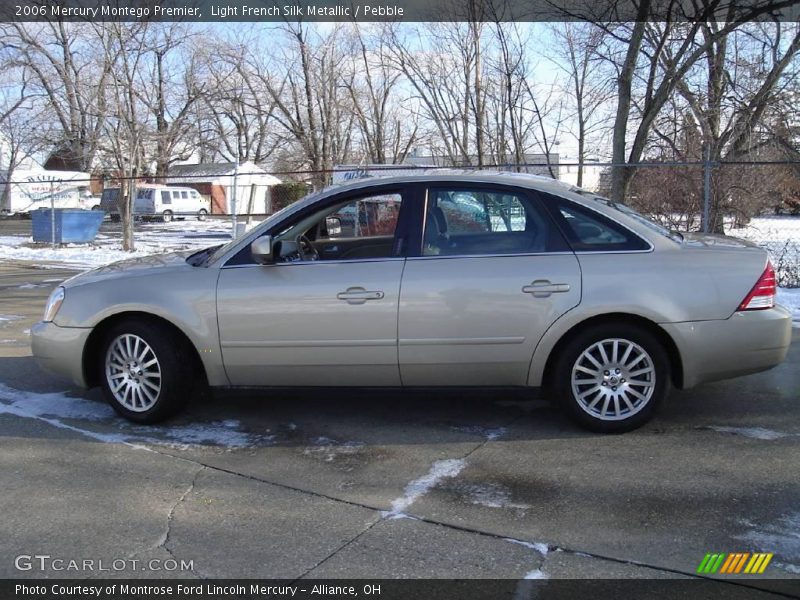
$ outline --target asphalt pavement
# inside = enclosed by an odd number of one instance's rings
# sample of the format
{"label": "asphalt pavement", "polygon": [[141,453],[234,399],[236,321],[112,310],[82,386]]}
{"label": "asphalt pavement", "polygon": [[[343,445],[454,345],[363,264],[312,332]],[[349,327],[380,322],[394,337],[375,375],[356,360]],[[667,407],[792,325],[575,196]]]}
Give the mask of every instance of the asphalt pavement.
{"label": "asphalt pavement", "polygon": [[[96,390],[85,392],[40,371],[31,358],[27,331],[40,317],[48,293],[72,271],[9,263],[0,265],[0,446],[0,577],[193,577],[336,578],[340,577],[535,578],[693,578],[706,552],[771,552],[775,555],[764,575],[716,575],[720,585],[739,590],[770,590],[800,598],[800,330],[796,330],[787,363],[765,373],[673,393],[656,420],[634,432],[610,437],[576,429],[546,400],[532,400],[524,392],[430,392],[322,391],[221,394],[195,400],[184,414],[159,427],[133,426],[114,416]],[[44,554],[61,559],[126,560],[121,569],[67,571],[18,558]]]}

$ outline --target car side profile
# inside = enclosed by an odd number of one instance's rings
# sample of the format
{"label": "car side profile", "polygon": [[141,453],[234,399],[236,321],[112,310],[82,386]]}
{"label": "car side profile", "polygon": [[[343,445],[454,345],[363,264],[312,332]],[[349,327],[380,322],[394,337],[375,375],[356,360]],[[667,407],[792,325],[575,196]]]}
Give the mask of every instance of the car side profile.
{"label": "car side profile", "polygon": [[101,386],[109,402],[124,417],[149,424],[173,415],[191,397],[195,386],[227,387],[346,386],[429,388],[461,386],[542,388],[580,425],[600,433],[633,430],[651,418],[670,390],[769,369],[785,359],[791,336],[790,313],[775,303],[775,276],[764,249],[731,237],[669,232],[626,207],[554,180],[514,173],[441,174],[362,180],[314,194],[282,210],[237,240],[192,254],[178,253],[120,262],[73,277],[55,289],[48,302],[43,320],[32,328],[33,353],[44,368],[68,376],[81,387]]}

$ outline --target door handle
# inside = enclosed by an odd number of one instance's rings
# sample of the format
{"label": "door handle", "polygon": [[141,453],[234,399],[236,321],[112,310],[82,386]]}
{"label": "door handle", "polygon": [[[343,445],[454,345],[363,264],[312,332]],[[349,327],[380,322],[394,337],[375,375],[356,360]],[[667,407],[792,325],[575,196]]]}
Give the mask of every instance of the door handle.
{"label": "door handle", "polygon": [[527,293],[540,298],[548,297],[553,293],[562,293],[570,291],[570,285],[565,283],[552,283],[548,280],[535,280],[530,285],[522,286],[522,292]]}
{"label": "door handle", "polygon": [[337,299],[344,300],[351,304],[362,304],[369,300],[379,300],[384,298],[384,291],[370,291],[366,290],[362,287],[351,287],[344,291],[337,294]]}

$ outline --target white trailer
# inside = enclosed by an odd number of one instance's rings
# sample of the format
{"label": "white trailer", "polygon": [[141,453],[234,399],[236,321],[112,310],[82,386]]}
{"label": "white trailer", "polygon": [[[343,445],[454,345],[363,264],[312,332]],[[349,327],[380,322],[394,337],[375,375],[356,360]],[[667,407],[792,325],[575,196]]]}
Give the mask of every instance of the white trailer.
{"label": "white trailer", "polygon": [[90,191],[90,177],[88,173],[72,171],[30,170],[17,169],[13,171],[8,179],[0,174],[0,213],[8,214],[27,213],[40,208],[73,208],[88,209],[92,208],[92,199]]}

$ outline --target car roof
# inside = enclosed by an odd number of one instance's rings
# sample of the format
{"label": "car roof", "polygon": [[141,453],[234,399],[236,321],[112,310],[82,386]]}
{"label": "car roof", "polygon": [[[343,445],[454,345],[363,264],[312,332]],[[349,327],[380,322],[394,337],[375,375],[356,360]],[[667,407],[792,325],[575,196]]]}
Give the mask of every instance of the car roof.
{"label": "car roof", "polygon": [[349,181],[345,183],[331,185],[322,190],[319,194],[333,193],[377,185],[388,185],[414,182],[459,181],[469,182],[492,183],[525,187],[546,191],[570,192],[576,189],[574,185],[548,177],[534,174],[503,171],[478,171],[463,169],[429,169],[422,173],[416,172],[412,174],[404,175],[371,176]]}

